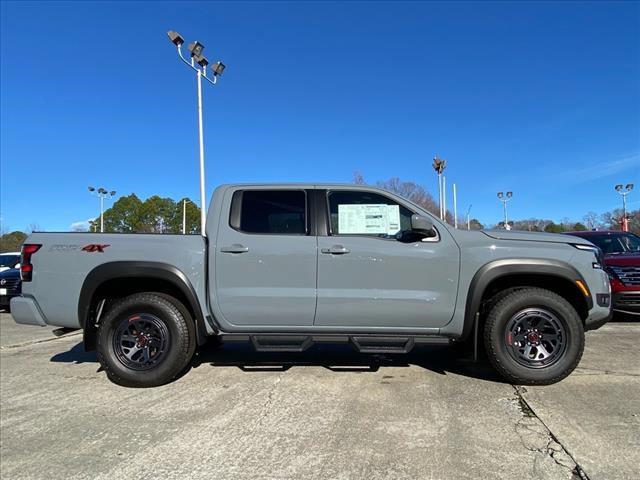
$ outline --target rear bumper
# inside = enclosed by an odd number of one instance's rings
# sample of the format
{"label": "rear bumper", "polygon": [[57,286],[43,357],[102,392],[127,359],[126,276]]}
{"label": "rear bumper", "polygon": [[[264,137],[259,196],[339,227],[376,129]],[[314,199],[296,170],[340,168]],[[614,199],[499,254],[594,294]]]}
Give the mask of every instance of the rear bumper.
{"label": "rear bumper", "polygon": [[47,326],[46,320],[35,300],[30,297],[19,296],[11,299],[10,305],[11,309],[11,315],[16,323],[28,325]]}

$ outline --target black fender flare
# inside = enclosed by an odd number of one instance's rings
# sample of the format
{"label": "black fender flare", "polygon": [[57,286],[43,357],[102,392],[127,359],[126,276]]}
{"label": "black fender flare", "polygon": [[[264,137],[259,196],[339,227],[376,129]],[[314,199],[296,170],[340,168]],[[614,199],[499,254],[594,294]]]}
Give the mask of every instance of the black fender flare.
{"label": "black fender flare", "polygon": [[[537,274],[557,277],[569,281],[575,286],[576,279],[582,281],[584,285],[587,285],[582,275],[570,264],[561,260],[528,258],[511,258],[494,260],[482,266],[475,274],[469,286],[467,294],[464,324],[461,338],[465,339],[469,336],[476,320],[476,313],[479,312],[483,295],[488,285],[498,278],[513,275]],[[589,311],[593,306],[593,300],[590,295],[586,300]]]}
{"label": "black fender flare", "polygon": [[88,330],[85,325],[90,313],[91,303],[95,293],[101,285],[108,281],[123,278],[151,278],[165,281],[169,283],[180,291],[189,304],[184,306],[193,310],[195,317],[195,330],[197,343],[201,345],[206,341],[207,331],[204,323],[205,319],[196,293],[191,283],[185,274],[175,266],[161,262],[135,261],[115,261],[101,264],[92,269],[86,277],[81,288],[78,303],[78,319],[85,338],[85,348],[90,347],[87,337]]}

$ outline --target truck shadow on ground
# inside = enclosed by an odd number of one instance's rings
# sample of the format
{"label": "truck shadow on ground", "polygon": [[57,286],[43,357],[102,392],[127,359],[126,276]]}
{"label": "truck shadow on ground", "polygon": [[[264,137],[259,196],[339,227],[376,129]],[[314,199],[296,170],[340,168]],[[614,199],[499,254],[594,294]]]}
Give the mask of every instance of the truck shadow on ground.
{"label": "truck shadow on ground", "polygon": [[[197,351],[191,364],[180,377],[187,373],[192,368],[201,368],[206,365],[213,367],[235,367],[247,373],[274,372],[286,372],[292,368],[309,367],[322,367],[336,373],[372,373],[388,367],[405,367],[416,366],[440,375],[454,374],[487,381],[505,383],[483,359],[476,362],[464,357],[458,349],[451,347],[416,347],[408,354],[362,354],[347,345],[316,345],[303,352],[256,352],[249,343],[235,343],[218,346],[205,345]],[[97,363],[96,352],[85,352],[82,341],[67,351],[55,354],[49,361],[55,362],[81,364],[86,363]]]}

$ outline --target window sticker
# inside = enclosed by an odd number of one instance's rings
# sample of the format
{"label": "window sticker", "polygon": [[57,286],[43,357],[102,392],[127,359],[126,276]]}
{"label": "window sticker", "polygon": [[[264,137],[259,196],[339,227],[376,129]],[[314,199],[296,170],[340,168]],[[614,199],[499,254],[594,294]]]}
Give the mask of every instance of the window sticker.
{"label": "window sticker", "polygon": [[399,205],[375,204],[338,204],[338,234],[368,234],[377,235],[384,234],[393,235],[400,231],[400,214]]}

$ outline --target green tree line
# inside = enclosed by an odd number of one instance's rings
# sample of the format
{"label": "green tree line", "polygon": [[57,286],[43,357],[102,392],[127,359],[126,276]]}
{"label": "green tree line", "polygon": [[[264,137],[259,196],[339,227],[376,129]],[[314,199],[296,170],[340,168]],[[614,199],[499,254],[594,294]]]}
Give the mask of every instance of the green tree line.
{"label": "green tree line", "polygon": [[[108,209],[104,213],[104,231],[118,233],[147,233],[178,234],[182,233],[183,217],[183,202],[186,202],[186,234],[200,234],[200,209],[194,202],[187,198],[175,201],[171,198],[154,195],[143,201],[133,193],[127,196],[122,196]],[[89,231],[100,231],[100,218],[99,217],[89,222]]]}

